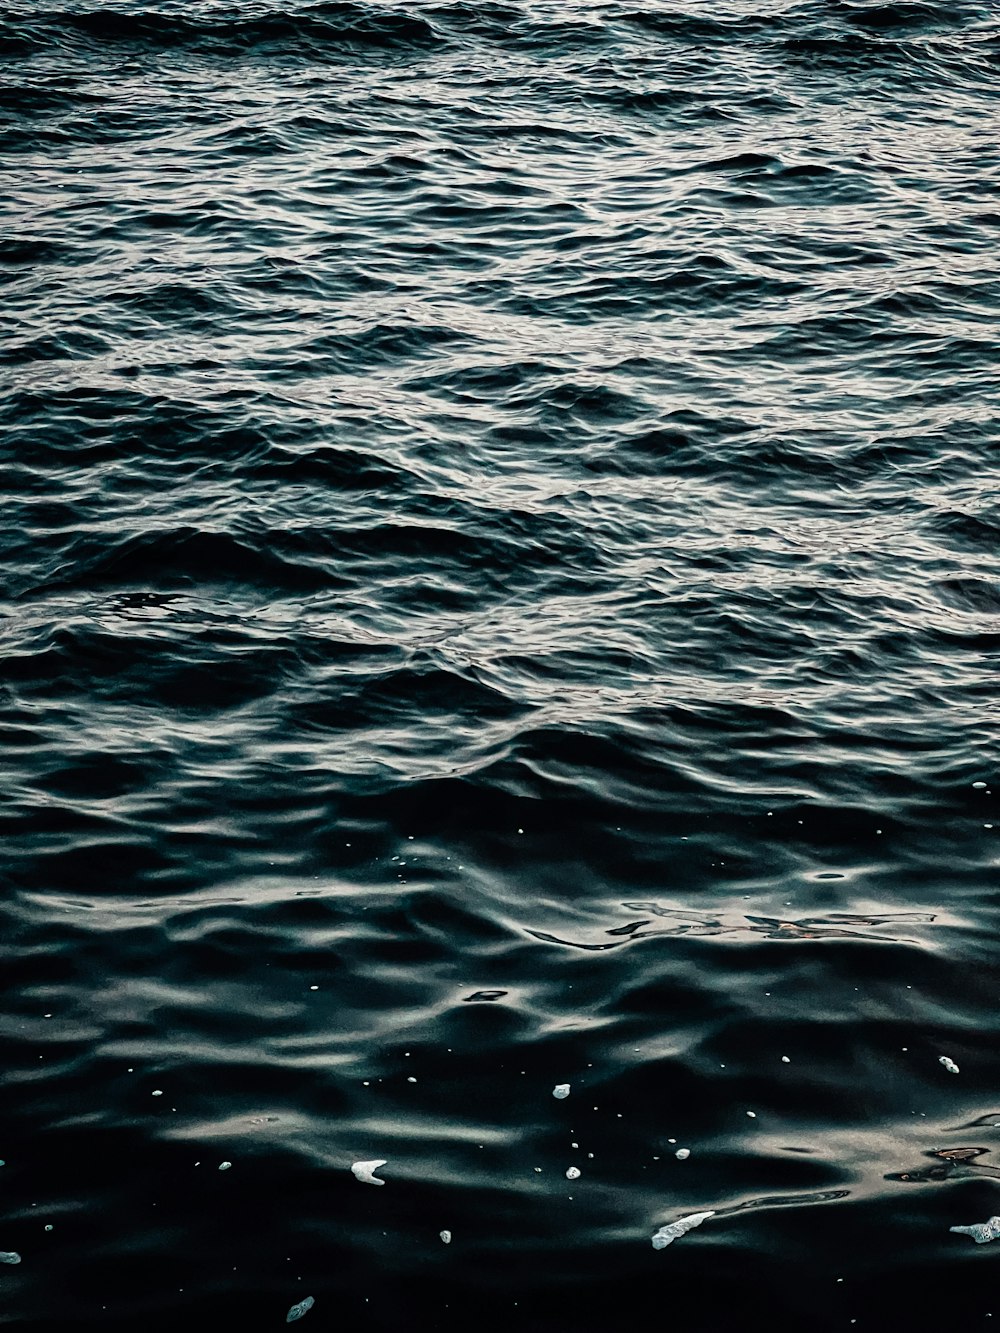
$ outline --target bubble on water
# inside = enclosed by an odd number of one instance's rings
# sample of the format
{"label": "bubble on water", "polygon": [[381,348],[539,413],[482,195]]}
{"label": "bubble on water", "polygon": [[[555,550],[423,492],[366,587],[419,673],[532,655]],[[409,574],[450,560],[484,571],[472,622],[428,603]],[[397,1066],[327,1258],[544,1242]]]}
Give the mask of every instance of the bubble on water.
{"label": "bubble on water", "polygon": [[1000,1216],[992,1216],[987,1222],[979,1224],[972,1224],[965,1226],[953,1226],[949,1228],[950,1232],[969,1236],[978,1244],[988,1243],[1000,1237]]}
{"label": "bubble on water", "polygon": [[14,1265],[21,1263],[21,1257],[19,1253],[11,1251],[12,1252],[0,1252],[0,1263]]}
{"label": "bubble on water", "polygon": [[559,1084],[554,1087],[552,1095],[555,1099],[560,1100],[566,1099],[570,1094],[570,1084]]}
{"label": "bubble on water", "polygon": [[699,1226],[709,1218],[715,1215],[714,1209],[685,1216],[677,1221],[660,1228],[652,1237],[652,1245],[654,1249],[661,1250],[691,1230]]}
{"label": "bubble on water", "polygon": [[309,1296],[291,1307],[286,1316],[286,1323],[295,1322],[303,1317],[313,1306],[315,1302],[313,1297]]}
{"label": "bubble on water", "polygon": [[450,1244],[452,1239],[452,1233],[448,1230],[442,1230],[439,1234],[440,1238],[445,1245]]}
{"label": "bubble on water", "polygon": [[360,1182],[378,1186],[382,1186],[387,1182],[374,1176],[374,1171],[387,1164],[386,1159],[357,1162],[351,1165],[351,1171]]}
{"label": "bubble on water", "polygon": [[581,1177],[581,1173],[580,1169],[572,1165],[565,1173],[566,1178],[570,1180],[575,1180]]}
{"label": "bubble on water", "polygon": [[959,1066],[952,1060],[946,1056],[939,1057],[939,1062],[949,1073],[956,1074],[960,1073]]}

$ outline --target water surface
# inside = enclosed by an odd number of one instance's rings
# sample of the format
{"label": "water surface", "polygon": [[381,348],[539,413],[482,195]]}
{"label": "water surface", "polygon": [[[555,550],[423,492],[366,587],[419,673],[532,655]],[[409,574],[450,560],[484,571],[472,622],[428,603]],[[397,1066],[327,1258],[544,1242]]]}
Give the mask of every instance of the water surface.
{"label": "water surface", "polygon": [[[0,16],[4,515],[0,953],[0,1248],[22,1258],[0,1269],[0,1320],[13,1330],[276,1328],[309,1296],[305,1329],[493,1331],[987,1329],[1000,1312],[994,1249],[948,1230],[1000,1214],[997,894],[1000,554],[998,415],[1000,19],[988,3],[554,3],[13,0]],[[702,1211],[715,1214],[660,1252],[652,1233]],[[382,1189],[357,1181],[351,1163],[385,1159]]]}

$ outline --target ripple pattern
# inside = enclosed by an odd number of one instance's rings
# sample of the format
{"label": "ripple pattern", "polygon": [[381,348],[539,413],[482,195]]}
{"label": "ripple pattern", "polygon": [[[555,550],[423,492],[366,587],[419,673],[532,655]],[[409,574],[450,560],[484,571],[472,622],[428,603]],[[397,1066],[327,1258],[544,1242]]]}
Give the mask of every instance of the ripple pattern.
{"label": "ripple pattern", "polygon": [[[0,1005],[0,1320],[13,1330],[276,1328],[308,1314],[308,1328],[563,1333],[677,1322],[689,1333],[979,1329],[1000,1313],[989,1252],[949,1230],[997,1214],[1000,478],[1000,23],[995,4],[917,0],[567,0],[9,0],[0,15],[2,565]],[[699,1229],[657,1254],[650,1235],[696,1215]],[[378,1160],[386,1189],[364,1189],[350,1165]]]}

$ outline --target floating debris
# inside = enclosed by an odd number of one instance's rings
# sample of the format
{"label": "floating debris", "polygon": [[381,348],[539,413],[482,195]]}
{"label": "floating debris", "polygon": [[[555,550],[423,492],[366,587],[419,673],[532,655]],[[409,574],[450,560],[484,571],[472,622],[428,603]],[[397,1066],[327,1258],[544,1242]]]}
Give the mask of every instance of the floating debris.
{"label": "floating debris", "polygon": [[159,1097],[163,1095],[162,1090],[155,1090],[150,1094],[154,1097]]}
{"label": "floating debris", "polygon": [[790,1058],[786,1055],[781,1056],[781,1062],[786,1064],[791,1063]]}
{"label": "floating debris", "polygon": [[44,1228],[45,1232],[52,1232],[54,1228],[52,1224],[46,1224]]}
{"label": "floating debris", "polygon": [[574,1166],[567,1169],[565,1175],[568,1180],[575,1180],[580,1178],[581,1172],[579,1168]]}
{"label": "floating debris", "polygon": [[565,1100],[570,1094],[570,1084],[559,1084],[554,1087],[552,1095],[556,1100]]}
{"label": "floating debris", "polygon": [[990,1242],[1000,1237],[1000,1216],[994,1216],[984,1223],[950,1227],[949,1231],[958,1234],[969,1235],[978,1245]]}
{"label": "floating debris", "polygon": [[654,1249],[661,1250],[691,1230],[699,1226],[709,1218],[715,1215],[714,1209],[686,1216],[673,1223],[661,1227],[652,1237],[652,1245]]}
{"label": "floating debris", "polygon": [[974,789],[981,790],[986,789],[987,783],[983,781],[978,781],[971,784]]}
{"label": "floating debris", "polygon": [[11,1251],[12,1252],[0,1252],[0,1263],[13,1265],[21,1263],[21,1257],[19,1253]]}
{"label": "floating debris", "polygon": [[675,1153],[675,1157],[680,1161],[687,1160],[690,1156],[690,1150],[686,1148],[679,1148]]}
{"label": "floating debris", "polygon": [[493,990],[483,990],[477,991],[465,998],[465,1002],[490,1002],[498,1000],[510,993],[507,990],[495,989]]}
{"label": "floating debris", "polygon": [[232,1162],[228,1161],[223,1161],[218,1168],[219,1171],[226,1171],[232,1167]]}
{"label": "floating debris", "polygon": [[290,1323],[295,1322],[303,1317],[313,1306],[315,1302],[313,1297],[309,1296],[291,1307],[288,1312],[286,1318],[286,1323]]}
{"label": "floating debris", "polygon": [[946,1056],[939,1057],[939,1062],[949,1073],[956,1074],[960,1073],[959,1066],[952,1060]]}
{"label": "floating debris", "polygon": [[374,1176],[374,1171],[387,1164],[385,1159],[362,1162],[357,1162],[351,1165],[351,1170],[356,1179],[364,1183],[378,1186],[382,1186],[387,1182]]}
{"label": "floating debris", "polygon": [[446,1245],[451,1243],[452,1239],[452,1233],[448,1230],[444,1230],[439,1233],[441,1241]]}

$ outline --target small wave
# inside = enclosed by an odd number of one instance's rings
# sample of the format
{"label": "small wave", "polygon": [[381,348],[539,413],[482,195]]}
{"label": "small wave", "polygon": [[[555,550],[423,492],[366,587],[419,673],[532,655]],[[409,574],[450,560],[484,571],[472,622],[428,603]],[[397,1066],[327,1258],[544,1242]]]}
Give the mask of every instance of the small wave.
{"label": "small wave", "polygon": [[236,58],[262,47],[272,54],[281,49],[315,57],[341,49],[388,49],[394,47],[428,47],[440,39],[428,21],[395,9],[380,9],[368,4],[331,0],[295,8],[264,10],[246,18],[237,6],[227,12],[215,6],[200,13],[166,12],[152,8],[128,11],[108,8],[35,11],[28,22],[8,31],[0,30],[0,49],[26,53],[77,38],[98,47],[121,45],[149,50],[185,47],[218,57]]}

